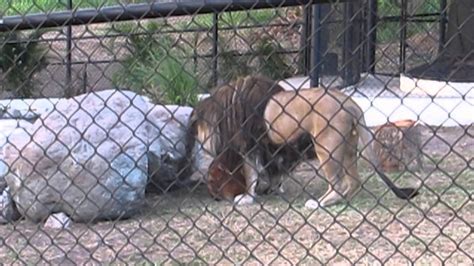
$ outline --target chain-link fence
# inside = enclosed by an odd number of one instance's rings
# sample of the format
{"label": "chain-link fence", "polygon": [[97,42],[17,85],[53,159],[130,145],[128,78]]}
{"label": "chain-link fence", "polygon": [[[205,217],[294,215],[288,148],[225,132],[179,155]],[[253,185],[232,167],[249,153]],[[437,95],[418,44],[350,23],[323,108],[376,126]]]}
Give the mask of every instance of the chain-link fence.
{"label": "chain-link fence", "polygon": [[107,264],[111,263],[204,264],[472,264],[474,248],[473,156],[474,68],[474,4],[469,0],[394,0],[286,1],[210,0],[206,1],[84,0],[8,0],[0,3],[0,81],[1,97],[0,260],[1,264]]}

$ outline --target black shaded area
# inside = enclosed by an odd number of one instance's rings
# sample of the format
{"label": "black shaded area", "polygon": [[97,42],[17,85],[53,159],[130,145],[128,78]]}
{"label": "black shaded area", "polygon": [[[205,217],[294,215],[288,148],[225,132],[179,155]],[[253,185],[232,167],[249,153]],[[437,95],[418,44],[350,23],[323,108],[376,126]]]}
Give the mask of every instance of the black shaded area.
{"label": "black shaded area", "polygon": [[430,63],[419,66],[406,72],[408,75],[413,77],[433,79],[434,80],[460,82],[474,82],[474,1],[470,0],[458,0],[449,2],[447,13],[448,15],[446,40],[442,40],[442,49],[437,59]]}
{"label": "black shaded area", "polygon": [[430,63],[421,65],[407,71],[406,74],[407,76],[412,77],[435,80],[443,81],[462,82],[474,82],[474,56],[470,57],[472,58],[467,59],[459,58],[455,58],[441,57],[436,59]]}

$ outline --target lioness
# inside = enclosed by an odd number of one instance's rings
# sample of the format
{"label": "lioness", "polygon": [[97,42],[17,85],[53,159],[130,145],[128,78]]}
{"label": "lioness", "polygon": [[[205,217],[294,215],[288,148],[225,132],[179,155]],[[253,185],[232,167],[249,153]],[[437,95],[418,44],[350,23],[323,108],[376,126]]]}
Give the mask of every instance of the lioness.
{"label": "lioness", "polygon": [[377,173],[398,198],[407,199],[417,196],[417,191],[413,188],[399,188],[382,172],[380,164],[372,149],[373,139],[372,134],[366,126],[363,111],[350,97],[336,90],[328,90],[320,88],[293,91],[281,92],[274,95],[267,105],[264,114],[264,119],[268,129],[268,139],[275,144],[282,144],[295,141],[303,135],[307,133],[312,136],[317,156],[324,173],[330,184],[327,191],[318,201],[321,206],[329,206],[337,203],[344,199],[350,200],[360,187],[359,175],[357,168],[357,147],[360,138],[362,144],[363,154],[372,164]]}

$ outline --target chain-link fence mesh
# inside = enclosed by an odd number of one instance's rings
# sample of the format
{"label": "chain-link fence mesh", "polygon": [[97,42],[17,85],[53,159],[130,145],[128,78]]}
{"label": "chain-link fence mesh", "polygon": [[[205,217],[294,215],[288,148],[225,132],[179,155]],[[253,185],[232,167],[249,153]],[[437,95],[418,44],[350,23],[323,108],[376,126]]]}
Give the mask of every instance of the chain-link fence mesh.
{"label": "chain-link fence mesh", "polygon": [[0,258],[1,264],[106,264],[110,263],[205,264],[472,264],[474,248],[473,157],[474,67],[474,6],[470,0],[251,1],[29,0],[0,2],[1,177]]}

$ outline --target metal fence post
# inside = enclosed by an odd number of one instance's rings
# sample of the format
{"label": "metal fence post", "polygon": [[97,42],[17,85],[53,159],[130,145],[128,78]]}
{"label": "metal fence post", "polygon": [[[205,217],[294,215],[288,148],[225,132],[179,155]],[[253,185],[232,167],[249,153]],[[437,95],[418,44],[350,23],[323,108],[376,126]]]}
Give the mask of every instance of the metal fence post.
{"label": "metal fence post", "polygon": [[213,22],[212,33],[213,37],[212,56],[212,81],[214,87],[218,84],[218,43],[219,39],[218,32],[219,31],[218,24],[219,14],[220,13],[217,12],[213,13]]}
{"label": "metal fence post", "polygon": [[447,12],[447,1],[445,0],[441,0],[440,3],[440,11],[439,30],[439,35],[440,33],[439,42],[438,53],[441,53],[444,47],[446,39],[446,32]]}
{"label": "metal fence post", "polygon": [[368,0],[367,29],[367,40],[366,63],[366,71],[369,73],[375,73],[375,55],[376,51],[377,29],[377,19],[378,21],[377,14],[378,4],[377,0]]}
{"label": "metal fence post", "polygon": [[319,86],[319,82],[321,66],[321,28],[322,10],[322,6],[318,4],[314,4],[312,7],[312,26],[311,33],[312,31],[311,38],[311,49],[310,80],[310,86],[315,87]]}
{"label": "metal fence post", "polygon": [[304,75],[308,75],[310,71],[311,65],[311,40],[310,36],[311,30],[311,11],[312,5],[305,5],[303,8],[303,23],[302,27],[301,46],[301,59],[302,57],[301,64],[302,69],[301,71]]}
{"label": "metal fence post", "polygon": [[344,39],[343,52],[342,56],[343,58],[342,62],[343,84],[345,86],[349,86],[354,84],[359,81],[362,65],[358,62],[361,57],[361,52],[362,48],[361,43],[360,33],[364,31],[360,28],[362,28],[362,24],[359,19],[360,18],[359,14],[361,6],[357,4],[357,10],[354,6],[358,2],[348,2],[344,4]]}
{"label": "metal fence post", "polygon": [[[69,22],[66,31],[66,39],[67,37],[66,46],[66,83],[65,90],[66,88],[65,96],[68,97],[72,97],[72,74],[72,26]],[[68,10],[72,10],[73,6],[72,0],[68,0],[67,4],[67,8]]]}
{"label": "metal fence post", "polygon": [[407,13],[408,1],[406,0],[401,0],[401,5],[400,26],[400,44],[399,42],[400,49],[399,60],[400,64],[399,71],[400,73],[404,73],[406,68],[406,49],[407,27]]}

